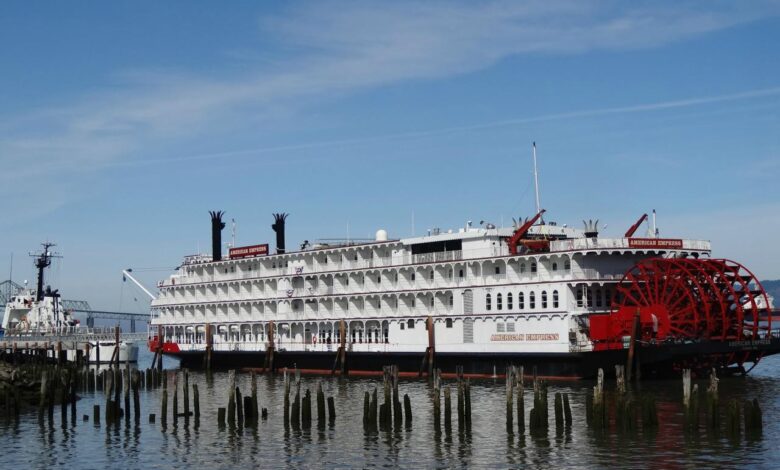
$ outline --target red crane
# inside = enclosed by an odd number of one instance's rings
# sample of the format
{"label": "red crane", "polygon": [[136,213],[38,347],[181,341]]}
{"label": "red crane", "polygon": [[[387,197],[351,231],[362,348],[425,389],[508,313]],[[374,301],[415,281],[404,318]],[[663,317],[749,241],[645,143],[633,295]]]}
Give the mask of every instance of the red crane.
{"label": "red crane", "polygon": [[648,214],[645,213],[639,218],[635,224],[630,227],[626,233],[625,232],[624,238],[628,238],[632,237],[641,224],[648,218]]}
{"label": "red crane", "polygon": [[519,227],[515,231],[511,237],[507,240],[509,251],[511,255],[517,255],[517,247],[521,239],[526,235],[528,231],[541,217],[546,211],[543,209],[532,218]]}

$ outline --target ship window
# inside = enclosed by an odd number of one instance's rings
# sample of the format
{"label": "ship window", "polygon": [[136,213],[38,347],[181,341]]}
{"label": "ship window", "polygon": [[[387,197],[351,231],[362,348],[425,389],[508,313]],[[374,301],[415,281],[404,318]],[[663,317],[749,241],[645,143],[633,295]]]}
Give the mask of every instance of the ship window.
{"label": "ship window", "polygon": [[453,302],[453,297],[451,294],[448,298],[448,300],[449,306],[453,306],[454,300]]}
{"label": "ship window", "polygon": [[593,293],[591,289],[587,288],[586,297],[587,295],[587,307],[589,308],[593,307]]}
{"label": "ship window", "polygon": [[524,273],[526,269],[526,267],[525,263],[521,263],[520,266],[520,273]]}
{"label": "ship window", "polygon": [[354,261],[358,261],[358,256],[356,253],[354,256]]}
{"label": "ship window", "polygon": [[429,275],[429,279],[432,280],[434,279],[434,272],[435,271],[431,270]]}
{"label": "ship window", "polygon": [[497,265],[495,268],[495,274],[497,275],[501,274],[500,269],[499,265],[498,267]]}
{"label": "ship window", "polygon": [[607,307],[611,307],[612,303],[612,294],[610,289],[606,289],[605,292],[605,304]]}
{"label": "ship window", "polygon": [[489,294],[486,294],[486,301],[485,299],[486,306],[486,310],[489,311],[490,311],[492,307],[491,304],[491,294],[487,293]]}
{"label": "ship window", "polygon": [[535,292],[531,291],[529,295],[529,308],[531,309],[535,309]]}
{"label": "ship window", "polygon": [[577,291],[576,295],[577,299],[577,305],[578,307],[582,307],[584,306],[583,299],[583,291],[584,287],[582,288],[578,288]]}
{"label": "ship window", "polygon": [[404,330],[406,325],[402,322],[401,324],[400,322],[400,329],[403,330]]}
{"label": "ship window", "polygon": [[536,273],[537,271],[537,265],[536,261],[533,261],[532,260],[530,269],[531,273]]}
{"label": "ship window", "polygon": [[413,297],[411,302],[411,306],[414,307],[416,306],[416,298]]}
{"label": "ship window", "polygon": [[430,300],[430,307],[434,307],[434,298],[433,296]]}
{"label": "ship window", "polygon": [[414,271],[411,275],[411,280],[414,281],[415,281],[416,277],[416,273]]}
{"label": "ship window", "polygon": [[377,276],[377,284],[381,284],[381,276]]}
{"label": "ship window", "polygon": [[459,276],[460,278],[464,278],[464,271],[465,270],[461,269],[459,271]]}
{"label": "ship window", "polygon": [[519,293],[518,294],[518,307],[520,310],[524,310],[525,305],[524,304],[524,294],[525,293],[521,292]]}
{"label": "ship window", "polygon": [[496,297],[496,302],[497,310],[502,310],[502,294],[500,293],[498,293]]}
{"label": "ship window", "polygon": [[553,262],[552,265],[552,271],[557,271],[558,267],[558,266],[557,262]]}
{"label": "ship window", "polygon": [[394,281],[397,282],[398,280],[398,272],[395,272],[394,275]]}
{"label": "ship window", "polygon": [[559,306],[559,294],[557,290],[554,290],[552,295],[553,301],[553,308],[558,308]]}
{"label": "ship window", "polygon": [[506,325],[506,331],[509,332],[515,332],[515,324],[512,322],[508,322]]}
{"label": "ship window", "polygon": [[453,271],[451,268],[448,272],[448,279],[452,279],[453,277]]}
{"label": "ship window", "polygon": [[451,318],[447,318],[445,322],[446,326],[446,328],[452,328],[453,326],[453,322]]}
{"label": "ship window", "polygon": [[407,325],[409,329],[414,329],[415,325],[415,323],[414,319],[410,319],[407,321]]}
{"label": "ship window", "polygon": [[564,270],[568,271],[571,270],[571,264],[570,260],[566,259],[564,263]]}
{"label": "ship window", "polygon": [[541,307],[542,309],[546,309],[547,307],[547,293],[546,291],[542,291],[541,296]]}
{"label": "ship window", "polygon": [[513,297],[512,293],[508,293],[507,296],[507,308],[508,310],[512,310],[513,308]]}
{"label": "ship window", "polygon": [[497,322],[497,332],[505,332],[505,325],[503,322],[499,322],[498,324]]}
{"label": "ship window", "polygon": [[602,299],[602,293],[601,289],[598,289],[596,292],[596,306],[598,307],[602,307],[603,302]]}

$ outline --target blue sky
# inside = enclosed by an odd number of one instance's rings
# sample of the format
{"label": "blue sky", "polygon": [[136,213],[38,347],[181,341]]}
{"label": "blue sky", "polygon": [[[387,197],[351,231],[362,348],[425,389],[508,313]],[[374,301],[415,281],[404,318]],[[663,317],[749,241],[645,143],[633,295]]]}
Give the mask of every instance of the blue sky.
{"label": "blue sky", "polygon": [[[737,259],[766,279],[780,278],[780,192],[777,174],[780,166],[780,3],[775,1],[621,2],[584,0],[555,2],[230,2],[4,2],[0,9],[0,185],[5,216],[0,219],[0,270],[7,269],[13,252],[15,280],[32,279],[32,265],[26,255],[45,239],[56,241],[64,257],[51,279],[70,298],[83,298],[100,308],[136,309],[137,291],[121,284],[121,268],[175,267],[183,255],[209,248],[208,210],[221,209],[237,222],[237,244],[273,241],[271,212],[288,211],[288,245],[324,237],[369,237],[383,227],[394,237],[411,235],[413,213],[417,234],[430,227],[454,228],[468,220],[500,222],[533,213],[531,141],[539,145],[541,200],[551,220],[578,226],[583,218],[598,218],[608,225],[604,235],[620,236],[640,214],[657,208],[662,236],[712,239],[715,256]],[[138,273],[150,285],[168,273],[164,270]]]}

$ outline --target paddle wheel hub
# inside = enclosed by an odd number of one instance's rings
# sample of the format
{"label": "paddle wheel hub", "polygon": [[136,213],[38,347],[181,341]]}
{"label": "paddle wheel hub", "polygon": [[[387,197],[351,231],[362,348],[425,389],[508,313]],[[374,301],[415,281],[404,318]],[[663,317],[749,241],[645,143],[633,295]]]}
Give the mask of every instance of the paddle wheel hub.
{"label": "paddle wheel hub", "polygon": [[726,259],[676,259],[654,258],[638,263],[626,273],[616,288],[616,295],[609,315],[591,315],[591,336],[598,350],[619,347],[635,332],[635,338],[644,343],[656,344],[666,342],[714,341],[720,342],[750,340],[761,337],[761,332],[771,330],[771,308],[768,296],[755,276],[741,264]]}

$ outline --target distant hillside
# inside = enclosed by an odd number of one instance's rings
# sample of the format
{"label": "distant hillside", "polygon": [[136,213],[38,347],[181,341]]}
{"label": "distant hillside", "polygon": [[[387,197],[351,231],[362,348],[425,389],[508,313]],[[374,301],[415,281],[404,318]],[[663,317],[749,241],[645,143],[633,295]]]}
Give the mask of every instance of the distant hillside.
{"label": "distant hillside", "polygon": [[774,306],[780,306],[780,280],[768,280],[760,282],[768,294],[775,298]]}

